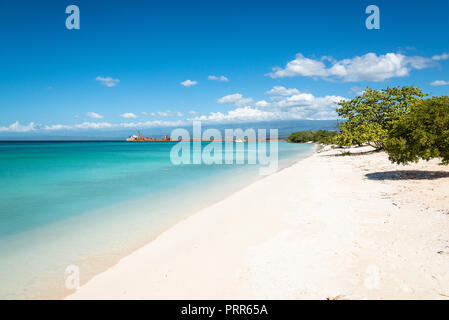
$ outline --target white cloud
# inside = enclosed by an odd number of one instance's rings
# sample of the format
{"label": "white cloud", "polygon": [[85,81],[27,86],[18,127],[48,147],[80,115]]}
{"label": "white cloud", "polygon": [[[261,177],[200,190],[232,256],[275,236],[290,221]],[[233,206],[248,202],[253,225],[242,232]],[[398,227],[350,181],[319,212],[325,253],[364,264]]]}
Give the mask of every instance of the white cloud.
{"label": "white cloud", "polygon": [[120,115],[122,118],[137,118],[137,116],[133,113],[124,113]]}
{"label": "white cloud", "polygon": [[288,89],[282,86],[275,86],[270,90],[265,93],[272,95],[277,95],[286,96],[299,93],[299,92],[296,88]]}
{"label": "white cloud", "polygon": [[416,69],[422,69],[434,66],[436,62],[434,61],[448,59],[449,55],[444,54],[430,58],[415,56],[408,56],[398,53],[389,53],[379,56],[374,53],[368,53],[362,56],[357,56],[351,59],[335,60],[330,57],[324,57],[320,60],[316,60],[304,57],[300,52],[293,61],[288,62],[285,68],[275,67],[272,73],[266,74],[273,78],[291,77],[295,76],[318,77],[329,80],[341,80],[347,82],[367,81],[380,82],[395,77],[401,77],[408,76],[411,70]]}
{"label": "white cloud", "polygon": [[190,87],[195,85],[199,82],[195,81],[194,81],[187,79],[189,80],[186,80],[180,83],[182,85],[186,87]]}
{"label": "white cloud", "polygon": [[86,122],[70,125],[57,124],[45,125],[41,125],[31,122],[27,125],[23,125],[18,122],[16,122],[6,127],[0,125],[0,132],[12,132],[16,133],[25,132],[38,132],[68,130],[84,130],[121,129],[128,129],[130,128],[139,129],[157,127],[175,127],[191,125],[191,122],[183,120],[170,121],[154,120],[155,121],[135,122],[126,122],[113,124],[106,122]]}
{"label": "white cloud", "polygon": [[245,107],[237,108],[226,113],[218,112],[213,112],[208,115],[199,116],[194,119],[196,120],[207,121],[223,123],[221,122],[234,122],[255,121],[274,120],[273,114],[269,112],[258,109],[248,106]]}
{"label": "white cloud", "polygon": [[218,103],[225,104],[229,104],[237,106],[242,106],[247,105],[253,102],[253,99],[249,98],[245,98],[239,93],[235,93],[237,94],[233,94],[225,96],[217,100]]}
{"label": "white cloud", "polygon": [[137,128],[135,129],[141,128],[162,127],[171,127],[191,125],[191,122],[180,120],[172,121],[152,120],[154,121],[150,121],[131,123],[123,123],[115,125],[114,126],[114,127],[121,128]]}
{"label": "white cloud", "polygon": [[65,126],[65,129],[99,129],[112,128],[113,126],[112,124],[105,122],[84,122],[80,124],[76,124],[72,126]]}
{"label": "white cloud", "polygon": [[114,79],[110,77],[105,77],[97,76],[96,79],[96,81],[98,81],[103,85],[107,87],[113,87],[117,85],[120,81],[119,79]]}
{"label": "white cloud", "polygon": [[439,80],[438,80],[431,82],[430,85],[435,86],[444,86],[449,85],[449,81]]}
{"label": "white cloud", "polygon": [[[293,88],[289,89],[282,87],[275,87],[265,93],[275,98],[269,101],[263,100],[254,102],[252,98],[245,98],[240,94],[234,94],[220,98],[220,103],[230,103],[237,107],[227,112],[213,112],[209,114],[197,116],[189,120],[199,120],[219,123],[242,122],[251,122],[277,120],[310,119],[317,120],[336,119],[337,115],[335,111],[337,102],[346,98],[338,96],[332,96],[316,97],[310,93],[303,93],[298,90]],[[32,123],[28,125],[21,125],[17,122],[7,127],[0,127],[0,131],[23,132],[38,130],[54,131],[59,130],[89,130],[133,128],[138,129],[154,127],[170,127],[191,125],[190,121],[182,120],[171,121],[153,120],[155,121],[133,122],[128,122],[113,124],[106,122],[87,122],[71,125],[56,124],[43,126]],[[181,117],[182,113],[169,110],[164,112],[150,113],[145,112],[143,114],[155,116],[177,116]],[[127,118],[132,118],[137,117],[132,113],[125,113],[120,116]],[[187,113],[191,115],[197,115],[196,111],[191,110]]]}
{"label": "white cloud", "polygon": [[[276,120],[311,119],[315,120],[338,119],[336,111],[337,105],[336,103],[347,98],[339,96],[332,96],[316,97],[309,93],[302,93],[296,89],[287,89],[283,87],[275,87],[265,93],[272,95],[277,94],[272,101],[260,100],[250,105],[240,106],[226,113],[220,112],[213,112],[209,114],[196,117],[193,119],[198,120],[216,122],[242,122]],[[239,93],[238,96],[234,95],[228,96],[221,98],[223,103],[229,103],[234,104],[244,98]]]}
{"label": "white cloud", "polygon": [[87,115],[86,116],[90,117],[91,118],[98,119],[102,119],[103,117],[103,116],[97,113],[93,112],[89,112],[85,114]]}
{"label": "white cloud", "polygon": [[336,119],[337,115],[335,110],[338,102],[346,98],[339,96],[332,96],[316,97],[309,93],[299,93],[294,95],[281,97],[275,101],[269,102],[264,100],[258,101],[254,106],[264,110],[269,110],[275,113],[280,113],[288,117],[295,119],[314,119],[318,120],[329,119]]}
{"label": "white cloud", "polygon": [[285,70],[279,67],[273,68],[273,73],[267,74],[271,77],[274,78],[289,77],[298,75],[305,76],[326,76],[326,68],[325,64],[321,61],[305,58],[302,54],[298,53],[295,59],[287,63]]}
{"label": "white cloud", "polygon": [[135,122],[128,122],[113,124],[106,122],[85,122],[77,124],[71,125],[64,125],[58,124],[41,126],[37,126],[32,123],[26,127],[29,129],[24,130],[25,126],[18,125],[23,128],[19,131],[18,131],[17,125],[18,123],[12,125],[7,128],[11,128],[15,126],[15,129],[1,130],[5,127],[0,127],[0,131],[5,131],[20,132],[33,131],[37,130],[46,131],[71,130],[90,130],[113,129],[124,129],[133,128],[138,129],[142,128],[159,127],[165,127],[184,126],[189,124],[189,122],[179,120],[177,121],[169,121],[153,120],[155,121]]}
{"label": "white cloud", "polygon": [[53,131],[67,129],[71,129],[71,126],[67,125],[57,124],[53,125],[46,125],[42,128],[45,130],[49,131]]}
{"label": "white cloud", "polygon": [[219,76],[212,75],[208,76],[209,81],[210,80],[224,82],[228,82],[229,80],[228,78],[222,75],[220,76]]}
{"label": "white cloud", "polygon": [[142,112],[141,114],[145,116],[147,116],[154,117],[158,115],[154,112]]}
{"label": "white cloud", "polygon": [[[332,96],[316,97],[312,94],[308,93],[303,93],[296,89],[281,89],[276,87],[266,93],[271,95],[278,94],[272,101],[261,100],[254,103],[253,99],[249,98],[245,98],[240,94],[229,95],[220,99],[223,103],[230,103],[236,105],[236,108],[227,112],[213,112],[207,115],[203,115],[197,116],[189,120],[198,120],[218,123],[249,122],[280,120],[309,119],[317,120],[334,119],[338,117],[335,111],[337,102],[346,98],[338,96]],[[18,122],[13,123],[8,127],[0,127],[0,131],[21,132],[35,131],[80,130],[120,129],[129,128],[140,129],[154,127],[167,127],[186,126],[192,123],[185,120],[168,121],[154,120],[155,121],[133,122],[128,122],[113,124],[106,122],[87,122],[71,125],[54,124],[42,126],[32,122],[27,125],[22,125]],[[168,110],[164,112],[150,113],[144,113],[148,115],[171,116],[182,116],[181,112],[176,112]],[[125,113],[125,118],[134,118],[136,114],[130,113]],[[196,115],[196,111],[190,110],[187,114]]]}
{"label": "white cloud", "polygon": [[440,55],[435,55],[431,58],[436,61],[447,60],[449,59],[449,53],[444,53]]}
{"label": "white cloud", "polygon": [[261,100],[255,103],[256,108],[257,107],[268,107],[270,104],[270,102],[268,102],[265,100]]}
{"label": "white cloud", "polygon": [[142,112],[143,115],[147,116],[151,116],[153,117],[157,116],[164,117],[172,117],[176,116],[177,117],[182,117],[183,115],[181,112],[168,110],[166,111],[152,112],[150,113],[146,112]]}
{"label": "white cloud", "polygon": [[1,126],[0,127],[0,132],[27,132],[36,130],[37,128],[36,124],[33,122],[31,122],[27,125],[22,125],[17,121],[7,127]]}

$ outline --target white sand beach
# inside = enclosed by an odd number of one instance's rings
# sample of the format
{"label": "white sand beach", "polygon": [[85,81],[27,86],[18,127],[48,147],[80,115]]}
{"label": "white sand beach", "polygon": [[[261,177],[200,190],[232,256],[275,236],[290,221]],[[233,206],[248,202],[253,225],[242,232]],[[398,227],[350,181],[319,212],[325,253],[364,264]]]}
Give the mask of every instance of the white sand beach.
{"label": "white sand beach", "polygon": [[[315,154],[277,173],[262,179],[180,222],[106,271],[96,276],[67,298],[72,299],[392,299],[449,299],[449,167],[439,166],[437,161],[401,166],[390,164],[385,153],[344,156],[334,156],[342,150],[333,150]],[[214,190],[212,185],[204,189],[205,196]],[[351,152],[369,151],[367,147],[355,149]]]}

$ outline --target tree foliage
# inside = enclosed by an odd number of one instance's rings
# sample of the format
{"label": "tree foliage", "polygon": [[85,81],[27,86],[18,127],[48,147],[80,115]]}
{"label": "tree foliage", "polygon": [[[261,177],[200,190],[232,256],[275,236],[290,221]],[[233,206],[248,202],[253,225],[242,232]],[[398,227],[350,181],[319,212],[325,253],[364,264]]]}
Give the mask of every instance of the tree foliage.
{"label": "tree foliage", "polygon": [[300,143],[311,142],[316,142],[326,144],[330,144],[334,143],[334,140],[337,134],[338,133],[330,131],[324,130],[308,130],[310,131],[305,131],[295,132],[291,134],[290,135],[287,139],[288,142]]}
{"label": "tree foliage", "polygon": [[340,127],[340,133],[337,138],[338,144],[343,145],[363,144],[367,143],[372,145],[378,149],[382,149],[389,131],[393,128],[394,124],[409,112],[411,108],[417,105],[425,95],[419,88],[411,86],[409,87],[398,87],[388,88],[381,90],[374,90],[370,88],[366,88],[363,94],[350,100],[344,100],[338,103],[340,106],[337,110],[338,115],[346,120]]}
{"label": "tree foliage", "polygon": [[418,162],[420,159],[429,160],[433,158],[442,158],[442,164],[449,164],[449,96],[436,97],[425,100],[418,104],[412,106],[410,112],[394,124],[393,128],[390,130],[388,139],[386,140],[385,147],[391,161],[398,164],[406,164],[410,162]]}

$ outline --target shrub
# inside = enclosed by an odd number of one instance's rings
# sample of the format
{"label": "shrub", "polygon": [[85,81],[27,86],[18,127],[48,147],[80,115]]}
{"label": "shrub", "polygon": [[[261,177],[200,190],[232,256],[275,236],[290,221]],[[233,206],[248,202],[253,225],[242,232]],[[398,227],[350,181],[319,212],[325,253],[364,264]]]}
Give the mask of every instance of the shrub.
{"label": "shrub", "polygon": [[379,149],[382,149],[386,138],[396,122],[409,112],[411,108],[420,102],[425,95],[419,88],[411,86],[412,87],[397,87],[380,90],[374,90],[367,87],[363,94],[350,100],[344,100],[338,103],[341,106],[337,110],[338,115],[346,120],[340,127],[340,133],[337,139],[338,144],[343,145],[351,145],[356,144],[360,145],[367,143]]}
{"label": "shrub", "polygon": [[307,131],[293,132],[287,139],[288,142],[298,143],[315,142],[326,144],[333,144],[337,133],[335,132],[324,130],[311,130]]}
{"label": "shrub", "polygon": [[433,158],[441,158],[443,164],[449,164],[449,96],[431,98],[423,101],[419,104],[412,107],[409,113],[395,124],[389,134],[385,144],[385,148],[391,161],[398,164],[406,164],[410,162],[418,162],[420,159],[429,160]]}

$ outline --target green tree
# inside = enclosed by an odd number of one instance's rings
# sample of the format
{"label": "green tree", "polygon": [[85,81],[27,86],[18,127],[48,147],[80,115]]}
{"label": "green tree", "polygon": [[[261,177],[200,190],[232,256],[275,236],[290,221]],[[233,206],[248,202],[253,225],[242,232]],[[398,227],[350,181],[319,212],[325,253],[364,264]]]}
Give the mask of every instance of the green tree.
{"label": "green tree", "polygon": [[420,159],[429,160],[433,158],[441,158],[443,164],[449,164],[449,96],[431,98],[423,101],[419,104],[412,107],[409,113],[402,119],[396,123],[390,132],[385,144],[385,148],[391,161],[398,164],[406,164],[410,162],[418,162]]}
{"label": "green tree", "polygon": [[378,149],[382,149],[388,133],[393,127],[395,122],[400,119],[409,112],[411,108],[420,102],[425,95],[419,88],[411,86],[409,87],[398,87],[388,88],[381,90],[374,90],[370,88],[366,88],[363,94],[350,100],[344,100],[339,102],[340,107],[337,110],[338,115],[347,120],[340,125],[340,133],[336,141],[341,145],[351,145],[356,144],[360,145],[366,143],[370,144]]}
{"label": "green tree", "polygon": [[291,133],[289,137],[287,139],[288,142],[300,143],[311,142],[317,142],[326,144],[330,144],[334,143],[334,139],[337,134],[338,133],[330,131],[324,130],[310,130],[308,131],[303,131]]}

